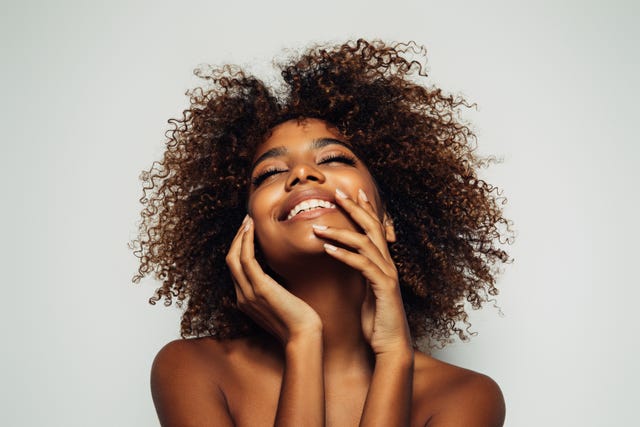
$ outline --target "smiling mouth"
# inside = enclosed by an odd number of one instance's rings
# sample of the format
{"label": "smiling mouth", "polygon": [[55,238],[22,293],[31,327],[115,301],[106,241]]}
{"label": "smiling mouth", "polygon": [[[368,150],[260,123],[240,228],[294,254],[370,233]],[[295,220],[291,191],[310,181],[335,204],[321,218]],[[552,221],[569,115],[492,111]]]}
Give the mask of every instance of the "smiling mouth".
{"label": "smiling mouth", "polygon": [[300,203],[293,208],[287,215],[286,220],[290,220],[296,217],[301,214],[308,212],[320,211],[327,209],[335,209],[336,205],[332,203],[325,200],[315,199],[309,199]]}

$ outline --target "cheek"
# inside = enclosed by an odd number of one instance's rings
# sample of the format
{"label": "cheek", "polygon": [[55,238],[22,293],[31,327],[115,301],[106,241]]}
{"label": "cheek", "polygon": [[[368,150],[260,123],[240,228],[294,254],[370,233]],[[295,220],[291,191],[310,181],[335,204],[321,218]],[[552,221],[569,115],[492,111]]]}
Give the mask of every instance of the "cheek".
{"label": "cheek", "polygon": [[381,218],[382,206],[377,188],[374,182],[370,177],[359,174],[353,174],[353,175],[341,177],[337,182],[337,187],[342,189],[357,201],[358,194],[358,190],[361,189],[365,192],[374,211],[375,211],[379,218]]}
{"label": "cheek", "polygon": [[256,238],[261,239],[267,238],[271,227],[273,226],[273,209],[274,203],[273,198],[268,192],[258,192],[249,197],[248,212],[254,222]]}
{"label": "cheek", "polygon": [[266,189],[262,189],[254,192],[250,194],[249,199],[247,205],[248,209],[248,213],[252,218],[257,223],[261,222],[267,213],[272,202],[272,197]]}

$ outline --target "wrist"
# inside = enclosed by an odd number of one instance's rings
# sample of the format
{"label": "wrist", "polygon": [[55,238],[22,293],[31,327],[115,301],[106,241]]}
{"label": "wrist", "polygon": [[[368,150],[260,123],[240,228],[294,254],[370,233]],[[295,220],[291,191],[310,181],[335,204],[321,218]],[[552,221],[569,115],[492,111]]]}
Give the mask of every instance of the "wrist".
{"label": "wrist", "polygon": [[322,327],[317,328],[310,328],[292,333],[285,345],[285,352],[288,357],[296,354],[303,354],[313,352],[322,351],[323,345],[323,340]]}
{"label": "wrist", "polygon": [[408,346],[409,347],[399,347],[395,349],[375,354],[376,364],[380,363],[385,364],[389,364],[402,366],[409,367],[413,366],[414,362],[414,355],[415,353],[412,347]]}
{"label": "wrist", "polygon": [[298,341],[311,341],[323,338],[322,337],[323,331],[323,327],[322,323],[319,318],[317,321],[311,321],[303,325],[298,325],[294,330],[293,328],[289,330],[289,334],[287,342]]}

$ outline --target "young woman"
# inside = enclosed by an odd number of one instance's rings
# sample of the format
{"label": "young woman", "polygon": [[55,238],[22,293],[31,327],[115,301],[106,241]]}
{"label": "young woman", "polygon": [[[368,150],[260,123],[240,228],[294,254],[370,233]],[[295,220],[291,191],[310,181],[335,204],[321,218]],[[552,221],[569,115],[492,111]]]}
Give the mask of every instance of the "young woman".
{"label": "young woman", "polygon": [[494,286],[496,265],[509,260],[498,241],[509,234],[508,221],[503,218],[494,188],[477,178],[475,168],[483,161],[472,153],[472,131],[456,120],[456,109],[465,102],[420,85],[415,79],[424,77],[421,64],[406,57],[425,54],[413,45],[389,46],[362,40],[331,48],[315,48],[281,67],[285,86],[270,90],[260,81],[228,66],[205,75],[212,87],[191,92],[191,107],[174,125],[164,158],[146,173],[143,218],[137,252],[142,261],[136,280],[153,271],[163,282],[152,301],[187,303],[180,330],[184,339],[165,345],[154,361],[151,377],[153,397],[162,426],[502,426],[505,408],[501,390],[489,377],[438,361],[417,350],[417,340],[445,343],[453,333],[466,338],[458,322],[468,323],[464,299],[476,308],[497,292]]}

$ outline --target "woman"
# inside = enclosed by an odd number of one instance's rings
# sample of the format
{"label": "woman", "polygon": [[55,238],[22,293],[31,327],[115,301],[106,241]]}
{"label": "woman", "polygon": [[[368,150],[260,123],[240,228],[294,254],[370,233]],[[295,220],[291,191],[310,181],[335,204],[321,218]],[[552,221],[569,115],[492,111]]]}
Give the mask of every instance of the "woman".
{"label": "woman", "polygon": [[191,107],[175,124],[163,160],[146,173],[143,218],[137,252],[142,261],[136,280],[153,271],[164,283],[151,301],[187,302],[181,325],[183,339],[164,346],[154,361],[151,377],[152,394],[163,426],[354,426],[502,426],[505,406],[499,387],[489,377],[438,361],[417,350],[418,340],[444,344],[454,334],[467,338],[458,322],[468,323],[463,300],[476,308],[497,292],[494,286],[496,265],[509,259],[498,243],[509,231],[493,187],[478,179],[474,169],[483,161],[472,153],[473,132],[456,120],[456,110],[465,102],[416,83],[423,75],[421,63],[407,57],[425,53],[413,45],[394,45],[360,40],[331,48],[316,47],[281,67],[285,86],[275,90],[229,66],[200,75],[212,82],[211,88],[191,91]]}

